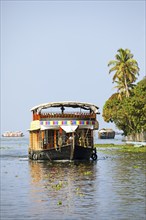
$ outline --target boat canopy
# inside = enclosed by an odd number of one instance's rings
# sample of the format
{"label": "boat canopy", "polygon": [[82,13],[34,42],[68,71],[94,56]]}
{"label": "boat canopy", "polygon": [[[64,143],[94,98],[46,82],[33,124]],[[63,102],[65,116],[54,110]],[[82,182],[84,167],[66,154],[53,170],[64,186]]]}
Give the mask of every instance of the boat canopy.
{"label": "boat canopy", "polygon": [[65,107],[80,108],[87,110],[89,110],[97,114],[99,114],[99,113],[98,109],[100,108],[95,105],[91,103],[80,102],[74,101],[64,101],[60,102],[52,102],[41,104],[37,106],[35,106],[30,110],[38,113],[40,113],[42,109],[45,109],[53,107],[63,107],[61,108]]}

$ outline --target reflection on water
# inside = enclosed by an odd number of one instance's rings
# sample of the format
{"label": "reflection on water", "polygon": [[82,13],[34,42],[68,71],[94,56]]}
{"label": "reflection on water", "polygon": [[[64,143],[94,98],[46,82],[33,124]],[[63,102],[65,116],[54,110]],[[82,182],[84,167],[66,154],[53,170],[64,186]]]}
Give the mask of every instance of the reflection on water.
{"label": "reflection on water", "polygon": [[31,192],[32,197],[34,201],[38,200],[38,208],[40,208],[40,202],[44,203],[41,208],[44,212],[48,212],[52,214],[52,205],[53,207],[53,214],[55,211],[55,218],[60,220],[60,213],[65,219],[68,215],[71,216],[73,215],[75,219],[77,219],[86,213],[86,217],[90,216],[91,214],[85,211],[82,213],[80,208],[77,211],[77,207],[81,206],[82,203],[85,202],[83,209],[90,209],[93,213],[96,205],[96,200],[95,196],[96,188],[95,182],[96,174],[96,170],[97,168],[96,163],[91,162],[85,163],[71,163],[67,162],[63,163],[39,163],[33,161],[29,163],[32,180],[33,189]]}
{"label": "reflection on water", "polygon": [[107,153],[107,151],[102,152],[98,152],[98,162],[92,162],[80,163],[74,162],[54,163],[30,161],[27,158],[28,140],[24,139],[16,140],[5,140],[1,142],[1,155],[0,159],[1,165],[1,220],[13,219],[18,220],[24,219],[31,220],[62,220],[91,220],[89,219],[107,220],[111,219],[116,220],[142,220],[146,219],[145,206],[146,208],[146,196],[145,192],[146,184],[146,154],[138,153],[124,153],[114,149]]}

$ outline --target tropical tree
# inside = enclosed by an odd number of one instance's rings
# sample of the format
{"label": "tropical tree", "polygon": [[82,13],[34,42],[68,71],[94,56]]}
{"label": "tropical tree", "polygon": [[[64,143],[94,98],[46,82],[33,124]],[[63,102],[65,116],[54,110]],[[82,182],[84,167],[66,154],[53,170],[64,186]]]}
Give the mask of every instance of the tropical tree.
{"label": "tropical tree", "polygon": [[121,99],[124,94],[127,97],[129,97],[131,89],[133,88],[134,84],[132,84],[136,81],[137,77],[135,76],[139,75],[139,69],[137,61],[134,58],[133,60],[133,55],[129,49],[125,49],[120,48],[117,52],[119,53],[115,55],[116,60],[111,60],[108,64],[108,66],[112,66],[112,67],[109,71],[109,73],[114,72],[115,72],[114,76],[113,77],[113,82],[117,83],[117,85],[118,86],[114,87],[118,89],[118,97]]}
{"label": "tropical tree", "polygon": [[144,78],[144,79],[137,83],[137,85],[131,90],[131,94],[129,98],[125,97],[121,100],[118,99],[118,94],[116,93],[111,96],[106,102],[103,108],[103,115],[104,121],[109,122],[114,122],[117,128],[123,131],[123,133],[125,136],[133,134],[140,133],[146,131],[146,78]]}

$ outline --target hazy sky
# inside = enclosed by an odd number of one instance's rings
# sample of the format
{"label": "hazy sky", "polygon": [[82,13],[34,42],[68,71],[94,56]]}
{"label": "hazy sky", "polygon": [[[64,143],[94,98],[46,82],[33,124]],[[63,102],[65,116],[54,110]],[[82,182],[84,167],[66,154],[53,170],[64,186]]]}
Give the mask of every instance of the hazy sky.
{"label": "hazy sky", "polygon": [[32,117],[30,110],[33,106],[43,103],[54,101],[78,101],[94,103],[99,106],[101,114],[97,116],[101,127],[115,127],[111,124],[105,123],[102,118],[102,109],[105,102],[112,94],[116,92],[113,88],[112,77],[109,73],[108,62],[113,59],[119,48],[129,48],[138,62],[140,69],[140,74],[138,81],[142,79],[146,73],[145,68],[145,39],[145,1],[140,0],[128,1],[60,1],[12,1],[3,0],[1,3],[1,132],[8,130],[22,130],[25,134],[30,125],[30,121]]}

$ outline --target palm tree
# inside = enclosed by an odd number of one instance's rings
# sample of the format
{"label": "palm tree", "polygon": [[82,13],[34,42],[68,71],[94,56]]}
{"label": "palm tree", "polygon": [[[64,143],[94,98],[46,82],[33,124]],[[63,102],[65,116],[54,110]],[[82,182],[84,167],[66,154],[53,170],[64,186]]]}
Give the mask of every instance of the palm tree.
{"label": "palm tree", "polygon": [[126,97],[129,97],[130,91],[134,86],[134,84],[130,83],[128,86],[128,90],[126,90],[125,83],[125,82],[121,80],[122,81],[116,81],[114,82],[118,84],[113,88],[117,88],[118,96],[119,99],[122,100],[122,98],[125,94]]}
{"label": "palm tree", "polygon": [[133,83],[135,82],[137,78],[136,76],[139,75],[139,69],[137,61],[134,58],[133,60],[133,55],[129,49],[125,49],[120,48],[117,52],[119,53],[115,55],[116,60],[113,60],[108,63],[108,66],[113,66],[109,71],[109,73],[115,71],[115,73],[113,77],[113,82],[116,82],[118,85],[115,87],[118,88],[118,92],[122,94],[122,93],[126,95],[126,97],[129,97],[130,93],[130,89],[133,87]]}

